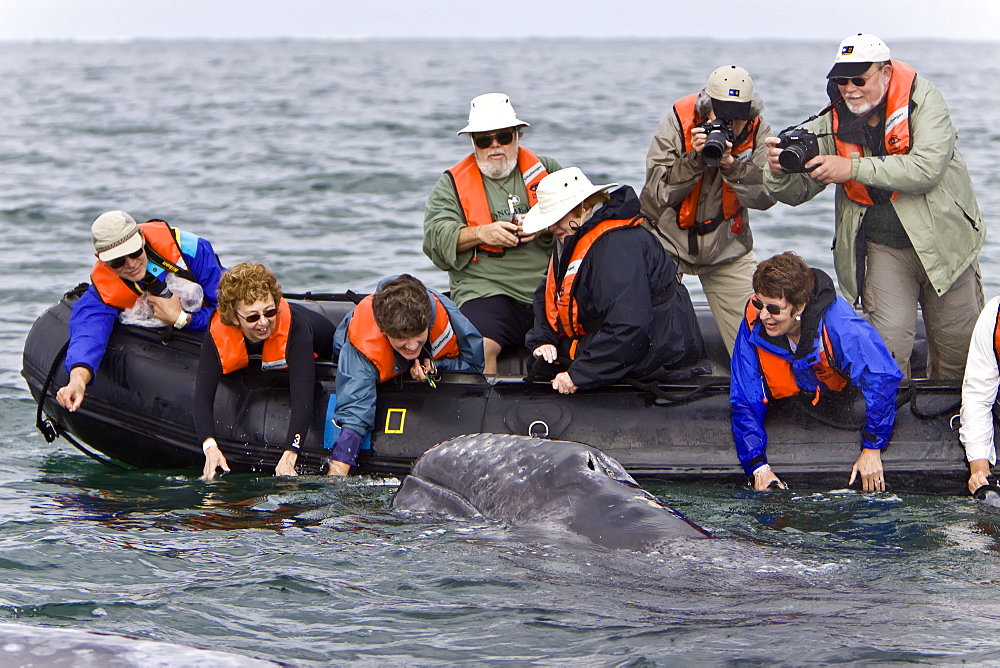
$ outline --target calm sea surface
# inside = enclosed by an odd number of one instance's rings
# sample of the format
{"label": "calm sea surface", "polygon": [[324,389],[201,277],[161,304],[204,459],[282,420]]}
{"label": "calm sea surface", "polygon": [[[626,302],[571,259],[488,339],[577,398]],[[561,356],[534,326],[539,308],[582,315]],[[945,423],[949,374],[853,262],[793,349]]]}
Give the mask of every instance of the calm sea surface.
{"label": "calm sea surface", "polygon": [[[289,664],[490,662],[588,662],[617,665],[871,662],[1000,663],[1000,515],[976,507],[966,498],[799,490],[767,498],[724,487],[650,486],[651,490],[726,540],[672,545],[653,555],[606,551],[560,538],[488,524],[423,524],[406,521],[386,510],[395,480],[276,479],[234,475],[210,486],[176,473],[110,473],[61,441],[49,446],[33,429],[34,408],[19,374],[23,337],[36,316],[89,274],[89,225],[100,212],[121,207],[138,217],[160,217],[212,240],[226,265],[253,258],[273,266],[287,290],[369,290],[384,275],[407,271],[442,289],[448,282],[421,253],[423,201],[441,171],[469,151],[459,136],[472,96],[489,91],[509,92],[520,117],[532,123],[524,144],[603,181],[643,185],[645,151],[657,123],[676,98],[699,89],[714,66],[736,63],[749,68],[766,103],[765,116],[777,131],[824,106],[823,77],[840,34],[823,43],[644,41],[347,42],[283,41],[80,44],[0,44],[0,505],[0,621],[91,630],[227,651]],[[892,51],[940,87],[949,103],[988,223],[1000,208],[1000,136],[994,111],[1000,103],[1000,44],[900,43]],[[831,271],[832,191],[803,206],[752,213],[758,257],[793,248],[814,265]],[[992,232],[980,257],[987,298],[1000,291],[1000,236]]]}

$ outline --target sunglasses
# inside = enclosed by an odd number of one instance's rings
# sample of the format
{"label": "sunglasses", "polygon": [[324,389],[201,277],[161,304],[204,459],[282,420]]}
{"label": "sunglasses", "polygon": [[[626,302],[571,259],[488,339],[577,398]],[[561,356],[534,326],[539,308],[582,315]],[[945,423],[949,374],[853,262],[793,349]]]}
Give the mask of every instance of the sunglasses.
{"label": "sunglasses", "polygon": [[779,315],[783,309],[776,304],[773,303],[765,305],[762,301],[755,297],[750,299],[752,305],[757,311],[761,311],[765,310],[772,315]]}
{"label": "sunglasses", "polygon": [[127,255],[116,258],[112,260],[106,261],[107,266],[115,270],[120,269],[125,265],[127,259],[138,259],[144,253],[144,248],[140,248],[140,249]]}
{"label": "sunglasses", "polygon": [[255,323],[263,317],[268,319],[272,319],[278,314],[279,310],[276,306],[263,311],[263,313],[255,313],[245,316],[237,312],[235,314],[249,324]]}
{"label": "sunglasses", "polygon": [[868,80],[878,73],[877,71],[866,77],[832,77],[832,80],[839,86],[845,86],[850,83],[857,87],[861,87],[865,86]]}
{"label": "sunglasses", "polygon": [[502,146],[510,145],[514,138],[514,132],[509,130],[499,132],[476,136],[473,140],[476,147],[480,149],[486,149],[491,146],[494,138]]}

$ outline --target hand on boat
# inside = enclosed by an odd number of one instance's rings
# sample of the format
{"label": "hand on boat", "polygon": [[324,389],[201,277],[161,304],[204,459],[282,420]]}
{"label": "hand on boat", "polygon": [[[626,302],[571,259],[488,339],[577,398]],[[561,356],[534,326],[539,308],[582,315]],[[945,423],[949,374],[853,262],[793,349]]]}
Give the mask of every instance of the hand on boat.
{"label": "hand on boat", "polygon": [[559,372],[552,381],[552,388],[558,391],[562,394],[572,394],[576,392],[578,388],[573,381],[568,372]]}
{"label": "hand on boat", "polygon": [[205,481],[210,481],[214,479],[217,469],[220,468],[227,473],[230,471],[226,458],[216,444],[214,439],[207,439],[203,445],[203,449],[205,453],[206,460],[200,480]]}
{"label": "hand on boat", "polygon": [[179,296],[175,294],[168,298],[160,297],[147,293],[146,297],[153,311],[155,317],[165,324],[172,325],[176,322],[182,309]]}
{"label": "hand on boat", "polygon": [[533,354],[534,357],[543,359],[546,362],[552,364],[557,358],[558,352],[556,347],[551,344],[544,344],[534,349]]}
{"label": "hand on boat", "polygon": [[862,484],[863,492],[880,492],[885,491],[885,482],[880,449],[864,448],[852,468],[852,473],[848,485],[852,485],[860,473]]}
{"label": "hand on boat", "polygon": [[86,388],[92,378],[91,372],[86,367],[78,366],[71,370],[69,382],[57,391],[56,396],[57,402],[69,411],[74,412],[78,409],[82,402],[86,393]]}
{"label": "hand on boat", "polygon": [[292,450],[285,450],[275,469],[275,475],[280,476],[298,476],[295,467],[297,459],[297,453]]}
{"label": "hand on boat", "polygon": [[968,488],[973,495],[982,486],[990,484],[989,477],[991,474],[989,459],[976,459],[969,462],[970,476],[968,482]]}
{"label": "hand on boat", "polygon": [[434,374],[436,370],[433,360],[424,358],[424,360],[416,359],[410,369],[411,377],[416,380],[421,381],[428,381],[428,377]]}

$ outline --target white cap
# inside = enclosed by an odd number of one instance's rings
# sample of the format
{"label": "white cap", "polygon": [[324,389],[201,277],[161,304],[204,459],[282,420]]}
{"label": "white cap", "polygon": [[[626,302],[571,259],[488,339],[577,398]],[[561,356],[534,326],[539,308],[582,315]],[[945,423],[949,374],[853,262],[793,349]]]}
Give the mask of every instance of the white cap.
{"label": "white cap", "polygon": [[116,210],[101,214],[92,225],[92,239],[98,258],[103,261],[110,261],[134,253],[142,248],[144,241],[133,218],[124,211]]}
{"label": "white cap", "polygon": [[832,68],[826,78],[839,77],[853,77],[862,75],[869,69],[872,63],[890,61],[890,50],[882,40],[874,35],[859,33],[844,39],[841,43]]}
{"label": "white cap", "polygon": [[547,175],[539,182],[536,192],[538,201],[522,219],[522,229],[525,234],[532,234],[547,228],[555,224],[592,194],[618,186],[617,183],[594,185],[578,167],[569,167]]}
{"label": "white cap", "polygon": [[487,132],[508,128],[530,125],[518,119],[507,95],[502,93],[487,93],[474,98],[471,102],[468,124],[456,134]]}

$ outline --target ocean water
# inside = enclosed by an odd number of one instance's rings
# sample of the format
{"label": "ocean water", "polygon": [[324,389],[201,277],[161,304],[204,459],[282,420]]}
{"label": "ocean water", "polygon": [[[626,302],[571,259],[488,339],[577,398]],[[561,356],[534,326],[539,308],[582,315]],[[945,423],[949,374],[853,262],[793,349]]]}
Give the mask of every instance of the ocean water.
{"label": "ocean water", "polygon": [[[178,472],[109,472],[60,441],[49,445],[34,430],[34,406],[19,375],[21,346],[34,317],[89,274],[89,225],[100,212],[119,207],[139,217],[160,217],[212,240],[226,265],[252,258],[272,265],[287,290],[369,290],[384,275],[408,270],[438,289],[448,283],[420,251],[424,199],[441,172],[469,150],[459,136],[472,96],[495,90],[509,93],[520,117],[531,123],[524,144],[601,180],[643,185],[645,151],[657,123],[676,98],[700,88],[714,66],[737,63],[750,69],[776,131],[824,107],[823,78],[839,36],[827,42],[698,42],[678,40],[328,41],[160,42],[0,44],[0,277],[0,622],[114,633],[292,664],[491,662],[612,664],[995,663],[1000,660],[1000,517],[965,498],[802,490],[762,497],[737,488],[651,485],[651,489],[722,540],[666,546],[652,555],[602,550],[553,531],[525,531],[490,523],[419,523],[387,510],[397,481],[361,478],[344,481],[233,476],[210,486]],[[999,44],[900,42],[892,52],[939,86],[948,101],[988,224],[1000,205],[996,160],[1000,139],[994,116],[1000,92],[985,84],[1000,75]],[[832,191],[805,205],[751,213],[759,258],[790,248],[831,271]],[[991,232],[980,258],[987,298],[1000,290],[1000,240]]]}

